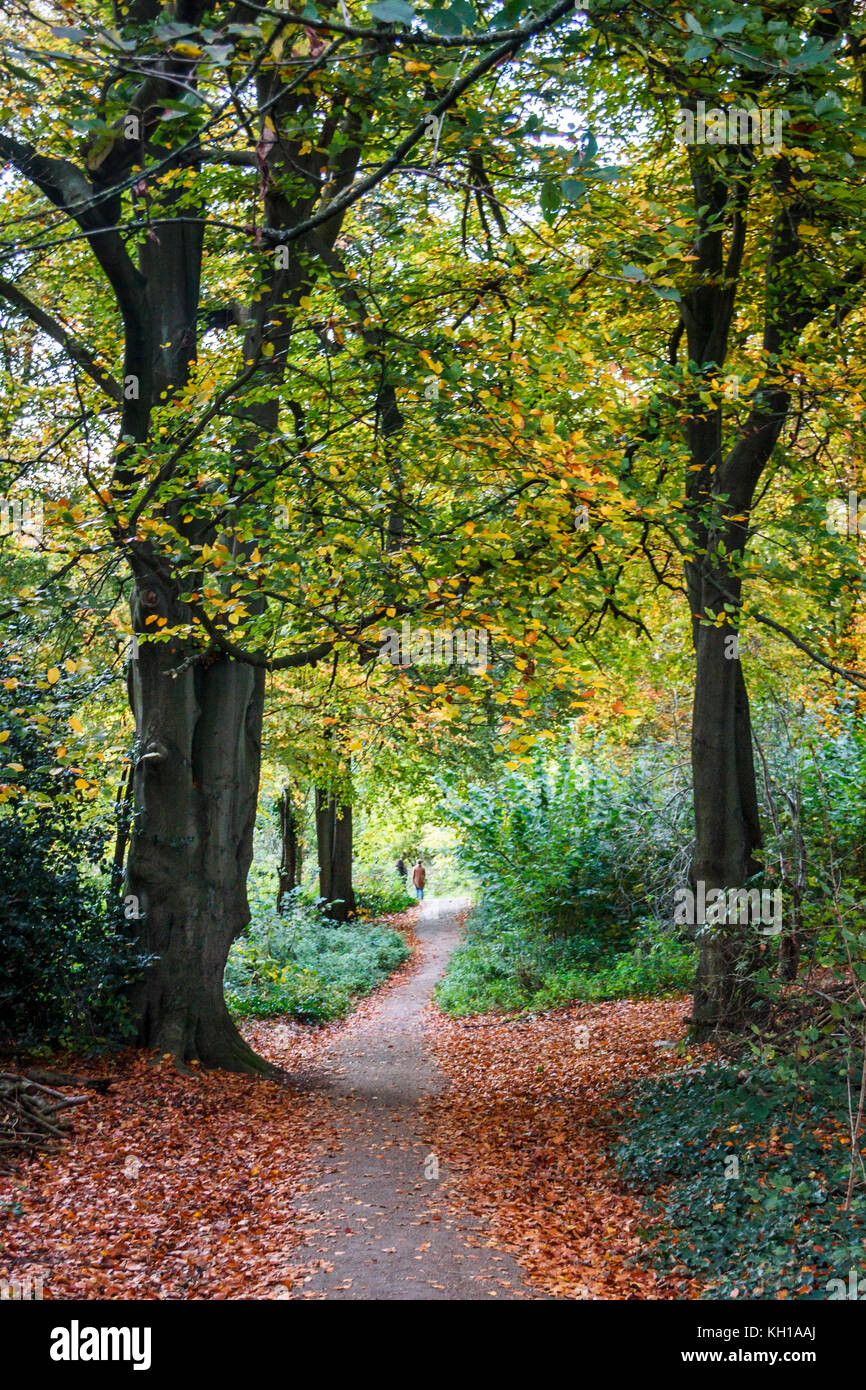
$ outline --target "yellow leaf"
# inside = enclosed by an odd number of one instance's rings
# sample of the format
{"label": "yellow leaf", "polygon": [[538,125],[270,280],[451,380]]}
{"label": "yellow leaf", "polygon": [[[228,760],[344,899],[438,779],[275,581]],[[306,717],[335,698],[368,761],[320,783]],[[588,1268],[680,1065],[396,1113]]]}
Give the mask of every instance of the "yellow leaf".
{"label": "yellow leaf", "polygon": [[0,733],[0,744],[6,741],[10,738],[11,731],[5,730]]}
{"label": "yellow leaf", "polygon": [[71,716],[68,721],[69,725],[73,730],[75,732],[79,734],[83,734],[84,730],[82,723],[76,716]]}
{"label": "yellow leaf", "polygon": [[47,673],[47,679],[49,684],[52,685],[56,683],[60,678],[60,670],[56,667],[52,667]]}
{"label": "yellow leaf", "polygon": [[82,778],[76,778],[74,786],[78,790],[86,790],[89,784],[86,779]]}

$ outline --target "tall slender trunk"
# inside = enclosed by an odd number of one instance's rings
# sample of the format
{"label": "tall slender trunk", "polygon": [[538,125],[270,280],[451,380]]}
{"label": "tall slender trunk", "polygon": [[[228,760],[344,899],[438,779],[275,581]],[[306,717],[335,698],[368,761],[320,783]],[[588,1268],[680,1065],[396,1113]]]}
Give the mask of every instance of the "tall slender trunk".
{"label": "tall slender trunk", "polygon": [[[707,891],[743,886],[762,867],[753,852],[760,847],[761,839],[748,698],[740,661],[731,655],[731,628],[702,626],[696,630],[696,680],[692,732],[692,757],[696,846],[691,871],[692,886],[702,880]],[[740,1027],[754,1003],[752,975],[759,956],[759,938],[754,925],[730,924],[699,928],[699,960],[694,991],[692,1031],[696,1041],[706,1037],[718,1026]]]}
{"label": "tall slender trunk", "polygon": [[345,921],[355,915],[356,907],[352,881],[352,808],[348,805],[341,806],[327,790],[316,788],[316,825],[319,873],[320,896],[330,904],[329,915],[339,921]]}
{"label": "tall slender trunk", "polygon": [[[246,876],[250,865],[259,777],[265,677],[260,669],[184,642],[137,640],[128,678],[129,699],[136,723],[137,759],[133,774],[133,816],[124,890],[139,900],[139,944],[154,959],[132,991],[140,1045],[186,1062],[250,1073],[275,1072],[246,1045],[229,1015],[222,989],[228,949],[249,921]],[[140,252],[145,322],[149,336],[148,385],[151,402],[168,397],[186,382],[195,352],[202,248],[201,226],[158,222],[155,236],[145,241]],[[132,626],[138,638],[152,637],[163,618],[168,628],[189,626],[191,613],[179,598],[179,584],[168,558],[138,539],[128,551],[135,582],[131,598]],[[166,504],[166,515],[183,532],[183,504],[174,498]],[[150,422],[145,418],[136,425],[146,432]]]}
{"label": "tall slender trunk", "polygon": [[276,906],[278,913],[282,911],[283,898],[300,884],[303,854],[298,813],[293,799],[291,786],[285,785],[282,790],[278,803],[281,843],[281,859],[279,871],[279,882]]}
{"label": "tall slender trunk", "polygon": [[[258,790],[265,676],[260,666],[179,645],[142,641],[132,669],[129,692],[143,757],[135,769],[135,830],[128,861],[127,892],[140,897],[143,912],[141,945],[156,957],[136,995],[141,1044],[210,1066],[245,1072],[274,1072],[245,1045],[230,1018],[223,997],[223,974],[230,945],[250,919],[246,891]],[[152,407],[185,383],[196,351],[203,225],[183,219],[157,223],[140,251],[143,343],[134,370]],[[261,265],[263,280],[250,312],[243,348],[244,361],[255,360],[266,338],[271,351],[260,368],[270,390],[236,408],[247,426],[236,476],[261,466],[262,451],[277,431],[295,307],[315,279],[319,254],[337,238],[342,219],[336,216],[305,264],[297,255],[286,268],[270,258]],[[138,539],[128,552],[136,581],[133,603],[133,631],[152,637],[157,630],[146,619],[165,618],[168,628],[189,626],[193,615],[181,602],[170,560]],[[266,159],[273,175],[263,183],[264,219],[270,227],[290,227],[311,213],[318,194],[314,189],[298,202],[287,201],[280,172],[293,160],[289,144],[278,139]],[[259,96],[275,119],[282,108],[277,70],[260,73]],[[299,107],[316,105],[313,94],[297,95],[292,84],[286,89],[284,118],[290,127]],[[162,505],[178,532],[185,534],[184,497],[172,493]],[[350,182],[361,150],[352,141],[341,150],[341,176]],[[147,409],[140,409],[125,431],[136,439],[147,439],[152,423]],[[218,518],[206,535],[192,523],[191,542],[220,538]],[[230,547],[254,547],[233,534],[230,522],[224,542]],[[181,185],[175,198],[189,197]]]}
{"label": "tall slender trunk", "polygon": [[124,876],[127,849],[131,825],[133,785],[133,768],[129,763],[123,771],[116,795],[115,806],[116,834],[111,869],[109,895],[109,902],[112,915],[116,910],[120,899]]}

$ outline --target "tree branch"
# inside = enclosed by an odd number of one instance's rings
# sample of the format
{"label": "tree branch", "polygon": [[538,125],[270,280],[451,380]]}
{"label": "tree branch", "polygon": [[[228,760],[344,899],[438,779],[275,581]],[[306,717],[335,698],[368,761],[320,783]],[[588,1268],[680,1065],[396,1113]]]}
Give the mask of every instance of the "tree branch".
{"label": "tree branch", "polygon": [[56,320],[7,279],[0,278],[0,294],[10,305],[28,318],[50,337],[64,348],[71,360],[85,372],[113,402],[123,402],[123,393],[121,386],[111,374],[100,366],[89,349],[77,340]]}

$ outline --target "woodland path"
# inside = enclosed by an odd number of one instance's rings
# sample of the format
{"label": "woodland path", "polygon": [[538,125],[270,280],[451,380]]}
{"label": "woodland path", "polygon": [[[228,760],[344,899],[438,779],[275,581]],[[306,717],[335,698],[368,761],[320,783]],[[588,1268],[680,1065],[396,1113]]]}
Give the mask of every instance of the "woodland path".
{"label": "woodland path", "polygon": [[490,1247],[488,1234],[474,1215],[455,1216],[444,1200],[450,1181],[443,1155],[435,1153],[425,1129],[422,1103],[445,1086],[425,1039],[432,991],[460,937],[460,912],[467,904],[461,899],[427,899],[414,925],[421,945],[413,969],[337,1036],[316,1059],[315,1068],[304,1075],[303,1086],[325,1094],[336,1119],[337,1145],[309,1153],[309,1160],[317,1174],[308,1192],[296,1202],[315,1258],[303,1283],[304,1295],[345,1300],[483,1300],[492,1296],[511,1298],[538,1297],[511,1256]]}

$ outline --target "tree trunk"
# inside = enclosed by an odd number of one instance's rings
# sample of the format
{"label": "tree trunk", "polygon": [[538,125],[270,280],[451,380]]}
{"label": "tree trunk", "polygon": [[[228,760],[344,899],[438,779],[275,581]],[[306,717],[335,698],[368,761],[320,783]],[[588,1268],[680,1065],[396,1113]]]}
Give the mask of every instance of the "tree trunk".
{"label": "tree trunk", "polygon": [[356,908],[352,882],[352,806],[340,806],[329,792],[316,788],[316,825],[319,871],[320,896],[329,904],[329,915],[339,921],[345,921],[355,915]]}
{"label": "tree trunk", "polygon": [[286,785],[283,789],[278,802],[281,838],[281,861],[279,871],[279,882],[276,908],[281,913],[284,897],[300,884],[303,852],[299,832],[299,822],[290,787]]}
{"label": "tree trunk", "polygon": [[[139,899],[141,946],[157,958],[134,991],[141,1045],[184,1061],[248,1073],[275,1072],[245,1044],[230,1017],[223,997],[223,975],[230,946],[249,921],[246,878],[252,856],[254,821],[259,778],[264,676],[261,670],[225,657],[179,650],[173,643],[143,643],[131,665],[129,690],[136,721],[138,756],[134,776],[134,813],[125,891]],[[177,619],[165,590],[151,578],[149,587],[138,587],[132,610],[136,629],[142,632],[146,615],[155,612]]]}
{"label": "tree trunk", "polygon": [[132,807],[133,779],[133,768],[129,763],[122,774],[115,801],[116,835],[110,877],[109,905],[112,916],[116,913],[121,897],[121,890],[124,880],[126,854],[130,831]]}
{"label": "tree trunk", "polygon": [[[702,880],[707,891],[742,887],[763,867],[753,854],[761,842],[748,696],[739,659],[726,653],[735,635],[729,627],[696,626],[697,669],[692,731],[692,758],[696,843],[691,872],[692,887]],[[742,1024],[755,998],[750,978],[760,955],[760,940],[756,924],[733,924],[699,928],[699,961],[695,985],[692,1030],[695,1040],[703,1040],[718,1026],[737,1027]]]}

